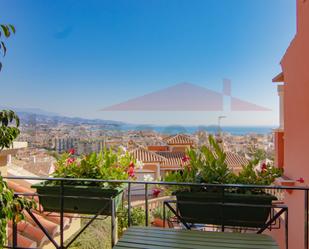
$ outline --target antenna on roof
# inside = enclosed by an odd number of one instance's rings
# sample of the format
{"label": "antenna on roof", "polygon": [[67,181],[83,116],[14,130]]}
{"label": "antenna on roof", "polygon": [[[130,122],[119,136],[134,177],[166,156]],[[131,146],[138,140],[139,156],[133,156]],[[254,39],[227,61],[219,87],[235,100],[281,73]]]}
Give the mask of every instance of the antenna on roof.
{"label": "antenna on roof", "polygon": [[221,132],[222,134],[221,124],[221,120],[227,117],[225,116],[218,116],[218,125],[217,140],[218,142],[222,142],[222,141],[221,134],[222,136]]}

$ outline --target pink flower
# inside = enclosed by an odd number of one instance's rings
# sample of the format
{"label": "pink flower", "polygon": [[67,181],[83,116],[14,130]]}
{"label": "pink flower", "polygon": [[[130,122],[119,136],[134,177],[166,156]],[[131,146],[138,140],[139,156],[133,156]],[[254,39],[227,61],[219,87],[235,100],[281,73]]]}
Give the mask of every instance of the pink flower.
{"label": "pink flower", "polygon": [[185,155],[182,159],[183,164],[184,163],[190,160],[190,158],[189,157]]}
{"label": "pink flower", "polygon": [[261,167],[261,170],[263,173],[267,171],[267,167],[266,163],[263,163]]}
{"label": "pink flower", "polygon": [[127,172],[129,176],[130,177],[134,177],[135,176],[134,167],[129,167],[128,172]]}
{"label": "pink flower", "polygon": [[67,152],[71,155],[74,155],[75,154],[75,150],[76,149],[72,148]]}
{"label": "pink flower", "polygon": [[75,158],[68,158],[66,162],[68,163],[66,164],[71,164],[75,162]]}
{"label": "pink flower", "polygon": [[152,190],[152,193],[155,198],[157,198],[161,192],[161,190],[157,188],[156,188]]}
{"label": "pink flower", "polygon": [[300,183],[304,183],[305,181],[303,177],[301,177],[296,180]]}

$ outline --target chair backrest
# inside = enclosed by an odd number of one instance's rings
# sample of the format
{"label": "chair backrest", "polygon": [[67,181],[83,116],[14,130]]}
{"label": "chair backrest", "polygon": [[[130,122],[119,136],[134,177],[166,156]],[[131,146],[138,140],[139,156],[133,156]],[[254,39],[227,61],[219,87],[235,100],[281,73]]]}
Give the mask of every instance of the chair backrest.
{"label": "chair backrest", "polygon": [[187,193],[183,192],[183,193],[176,194],[177,200],[177,207],[182,218],[188,223],[192,223],[209,224],[231,226],[260,228],[265,225],[270,215],[272,201],[276,199],[274,196],[267,194],[255,194],[257,195],[249,194],[227,193],[221,194],[223,193],[205,192],[193,192]]}

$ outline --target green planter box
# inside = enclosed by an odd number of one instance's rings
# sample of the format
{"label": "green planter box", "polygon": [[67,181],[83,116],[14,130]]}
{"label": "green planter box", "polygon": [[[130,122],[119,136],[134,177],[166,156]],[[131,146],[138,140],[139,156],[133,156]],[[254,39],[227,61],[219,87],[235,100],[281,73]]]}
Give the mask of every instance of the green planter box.
{"label": "green planter box", "polygon": [[[91,214],[95,214],[99,212],[103,207],[104,209],[101,215],[111,215],[111,202],[110,198],[114,199],[115,199],[115,205],[116,209],[120,204],[122,199],[123,192],[123,188],[108,189],[100,187],[94,186],[86,186],[80,185],[76,186],[72,185],[64,185],[63,193],[64,197],[64,212],[68,213]],[[44,211],[57,212],[61,212],[60,201],[60,186],[56,185],[49,185],[44,183],[35,184],[31,186],[31,187],[36,189],[38,194],[43,196],[39,196],[40,203],[43,207]],[[110,199],[94,199],[96,198],[91,199],[91,197],[102,198],[108,198]]]}
{"label": "green planter box", "polygon": [[231,226],[250,227],[258,228],[263,226],[266,222],[270,214],[271,207],[250,207],[240,206],[241,204],[256,205],[271,205],[273,200],[278,198],[268,194],[248,194],[228,193],[224,193],[224,203],[234,205],[236,206],[223,206],[219,204],[223,202],[222,193],[212,192],[177,192],[175,193],[177,200],[177,206],[181,216],[183,217],[186,222],[191,223],[210,224]]}

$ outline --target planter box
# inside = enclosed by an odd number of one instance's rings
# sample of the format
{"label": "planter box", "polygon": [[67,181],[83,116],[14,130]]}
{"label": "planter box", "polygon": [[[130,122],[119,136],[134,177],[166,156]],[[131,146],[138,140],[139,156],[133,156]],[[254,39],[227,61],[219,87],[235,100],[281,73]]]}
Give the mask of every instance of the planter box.
{"label": "planter box", "polygon": [[[263,226],[266,222],[269,216],[272,207],[250,207],[240,206],[241,204],[256,205],[271,205],[273,200],[277,198],[268,194],[248,194],[228,193],[224,193],[224,201],[222,197],[222,193],[212,192],[176,192],[177,202],[177,206],[180,214],[186,222],[191,223],[210,224],[231,226],[250,227],[258,228]],[[225,204],[233,204],[231,205],[222,206],[223,200]]]}
{"label": "planter box", "polygon": [[[63,193],[64,197],[64,212],[68,213],[91,214],[95,214],[99,212],[102,208],[106,207],[101,214],[104,215],[111,215],[111,199],[115,199],[115,207],[117,208],[121,202],[123,193],[123,188],[108,189],[100,187],[94,186],[86,186],[80,185],[76,186],[72,185],[64,185]],[[45,211],[56,212],[61,212],[60,201],[60,185],[49,185],[44,183],[35,184],[30,187],[37,189],[37,194],[45,196],[39,196],[39,200]],[[109,198],[107,199],[91,199],[91,197],[102,198]]]}

